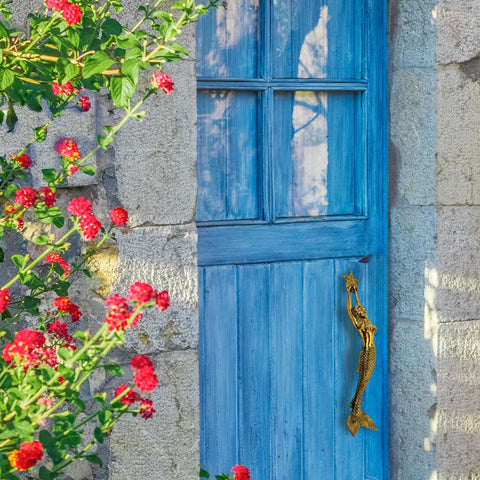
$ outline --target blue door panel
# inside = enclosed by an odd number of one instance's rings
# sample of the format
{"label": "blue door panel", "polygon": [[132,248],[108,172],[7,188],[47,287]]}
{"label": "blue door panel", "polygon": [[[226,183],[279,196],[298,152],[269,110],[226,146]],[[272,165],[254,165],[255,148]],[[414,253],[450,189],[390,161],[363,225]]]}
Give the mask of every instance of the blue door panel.
{"label": "blue door panel", "polygon": [[[385,1],[376,0],[229,0],[226,10],[220,9],[200,20],[197,30],[198,120],[198,190],[197,213],[199,255],[201,430],[201,464],[211,472],[227,472],[236,462],[249,466],[253,480],[359,480],[388,478],[386,278],[386,176],[385,15]],[[353,439],[345,424],[358,377],[357,370],[361,341],[347,314],[344,275],[351,270],[360,281],[359,295],[377,329],[377,364],[362,403],[380,431],[361,429]]]}

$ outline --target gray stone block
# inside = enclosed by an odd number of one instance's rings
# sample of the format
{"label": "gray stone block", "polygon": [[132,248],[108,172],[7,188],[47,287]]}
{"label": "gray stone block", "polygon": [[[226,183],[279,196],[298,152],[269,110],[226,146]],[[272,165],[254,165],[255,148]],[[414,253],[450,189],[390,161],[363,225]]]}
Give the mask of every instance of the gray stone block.
{"label": "gray stone block", "polygon": [[390,136],[397,153],[396,164],[396,179],[392,179],[396,184],[396,201],[416,205],[433,205],[435,201],[435,164],[436,142],[435,116],[436,106],[436,78],[434,70],[416,69],[403,69],[393,72],[392,77],[390,108],[391,119]]}
{"label": "gray stone block", "polygon": [[390,6],[389,10],[390,36],[390,60],[393,68],[434,66],[436,59],[436,28],[435,7],[437,0],[394,0],[389,2]]}
{"label": "gray stone block", "polygon": [[452,324],[442,324],[439,333],[439,354],[437,362],[438,370],[438,407],[439,411],[437,440],[438,452],[438,464],[439,478],[446,479],[468,479],[477,478],[480,474],[480,459],[478,455],[478,448],[480,444],[480,409],[478,401],[478,379],[480,375],[480,320],[464,322],[459,322]]}
{"label": "gray stone block", "polygon": [[444,207],[439,209],[437,218],[438,238],[436,267],[438,271],[440,282],[436,297],[436,302],[441,322],[476,319],[480,310],[480,259],[478,254],[480,231],[480,207]]}
{"label": "gray stone block", "polygon": [[141,281],[149,283],[157,290],[168,290],[171,302],[169,309],[161,313],[154,309],[147,311],[137,327],[127,333],[127,346],[137,352],[144,353],[187,348],[196,348],[198,343],[198,316],[197,239],[195,224],[184,226],[171,226],[135,229],[130,233],[119,237],[118,245],[119,249],[118,288],[126,290],[132,282]]}
{"label": "gray stone block", "polygon": [[111,439],[111,459],[109,473],[109,480],[139,479],[148,480],[157,480],[161,479],[176,480],[193,479],[198,477],[199,467],[198,440],[199,436],[198,389],[198,364],[196,351],[165,353],[157,356],[154,361],[160,385],[151,394],[156,412],[152,419],[147,420],[125,416],[112,430]]}
{"label": "gray stone block", "polygon": [[438,45],[437,58],[439,63],[444,64],[455,62],[464,62],[480,54],[480,24],[478,20],[480,13],[480,3],[476,0],[439,0],[437,10],[437,41]]}
{"label": "gray stone block", "polygon": [[436,379],[435,362],[436,336],[426,340],[424,328],[420,322],[393,318],[391,321],[389,349],[390,407],[390,480],[432,480],[431,474],[435,470],[436,440],[435,430],[436,416]]}
{"label": "gray stone block", "polygon": [[436,268],[435,253],[436,215],[434,207],[407,207],[405,208],[392,208],[390,214],[390,275],[389,279],[390,291],[390,298],[389,298],[391,313],[395,318],[407,318],[425,321],[425,294],[426,288],[430,288],[430,282],[426,277],[432,269]]}

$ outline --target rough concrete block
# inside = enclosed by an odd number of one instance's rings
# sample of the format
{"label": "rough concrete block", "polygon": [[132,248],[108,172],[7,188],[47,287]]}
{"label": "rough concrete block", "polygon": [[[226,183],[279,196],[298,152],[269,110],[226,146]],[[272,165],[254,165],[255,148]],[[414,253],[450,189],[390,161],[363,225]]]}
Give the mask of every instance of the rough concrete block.
{"label": "rough concrete block", "polygon": [[146,480],[183,480],[187,478],[198,478],[199,465],[198,442],[199,435],[198,364],[196,351],[185,351],[160,354],[154,360],[160,385],[151,393],[156,413],[152,419],[147,420],[125,416],[112,430],[111,439],[111,458],[109,480],[141,479]]}
{"label": "rough concrete block", "polygon": [[438,0],[394,0],[389,2],[390,6],[389,10],[390,54],[390,59],[391,63],[394,68],[426,66],[434,66],[436,59],[436,23],[435,6]]}
{"label": "rough concrete block", "polygon": [[118,245],[119,249],[118,285],[126,290],[127,286],[136,281],[143,281],[149,283],[158,290],[168,290],[171,302],[169,309],[161,313],[154,309],[147,311],[136,328],[127,333],[127,346],[140,353],[145,353],[188,348],[196,348],[198,343],[198,292],[197,265],[197,237],[195,224],[184,226],[171,226],[135,229],[129,234],[119,237]]}
{"label": "rough concrete block", "polygon": [[464,322],[457,322],[453,324],[441,324],[439,332],[439,357],[437,361],[438,375],[438,432],[437,436],[438,456],[438,470],[441,478],[471,479],[480,477],[480,459],[478,455],[478,448],[480,444],[480,407],[478,401],[478,379],[480,375],[480,320]]}
{"label": "rough concrete block", "polygon": [[476,0],[439,0],[437,10],[438,14],[437,39],[438,46],[437,57],[439,63],[444,64],[455,62],[464,62],[480,54],[480,24],[478,20],[480,13],[480,3]]}
{"label": "rough concrete block", "polygon": [[436,104],[436,78],[434,70],[403,69],[393,72],[392,77],[390,108],[391,121],[390,130],[391,141],[394,145],[397,153],[395,170],[397,174],[396,183],[396,203],[403,202],[415,205],[433,205],[435,201],[435,164],[436,142],[435,116]]}
{"label": "rough concrete block", "polygon": [[390,407],[390,480],[430,480],[432,472],[436,469],[435,463],[436,421],[436,376],[434,351],[436,347],[430,339],[425,339],[424,327],[420,322],[408,320],[398,320],[394,318],[391,321],[389,349]]}
{"label": "rough concrete block", "polygon": [[439,68],[438,75],[438,148],[439,157],[437,169],[438,177],[438,203],[447,205],[464,203],[471,204],[480,203],[480,168],[478,164],[478,153],[480,149],[480,131],[479,127],[480,111],[480,84],[473,81],[463,74],[458,66],[453,65]]}
{"label": "rough concrete block", "polygon": [[437,263],[436,267],[438,271],[440,282],[436,300],[440,321],[447,322],[477,318],[480,307],[480,259],[478,255],[480,228],[480,207],[444,207],[439,209],[437,220],[438,230]]}
{"label": "rough concrete block", "polygon": [[144,122],[131,121],[127,128],[119,133],[114,141],[116,169],[120,201],[129,212],[132,224],[137,225],[146,223],[161,224],[178,224],[192,221],[195,213],[196,197],[196,175],[195,171],[196,151],[196,116],[194,62],[184,62],[167,66],[164,71],[171,74],[175,83],[175,91],[166,97],[162,92],[149,100],[148,117]]}
{"label": "rough concrete block", "polygon": [[426,303],[425,292],[426,285],[425,270],[435,268],[435,253],[436,215],[434,207],[406,207],[404,208],[392,208],[390,214],[390,249],[389,253],[390,261],[390,275],[389,279],[390,291],[390,304],[391,314],[397,318],[407,318],[419,320],[424,320]]}

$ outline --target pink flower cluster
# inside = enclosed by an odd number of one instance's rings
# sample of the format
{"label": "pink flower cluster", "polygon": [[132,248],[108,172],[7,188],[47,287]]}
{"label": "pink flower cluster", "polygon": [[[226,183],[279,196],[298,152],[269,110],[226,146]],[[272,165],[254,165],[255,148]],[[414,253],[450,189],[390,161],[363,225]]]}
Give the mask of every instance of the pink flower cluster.
{"label": "pink flower cluster", "polygon": [[76,350],[76,346],[73,337],[69,334],[67,325],[59,320],[56,321],[49,324],[47,329],[48,333],[52,334],[60,343],[62,347],[73,349],[71,350]]}
{"label": "pink flower cluster", "polygon": [[89,200],[82,197],[72,199],[67,208],[67,210],[80,219],[80,226],[83,236],[86,240],[90,240],[94,238],[102,228],[100,221],[93,214],[91,203]]}
{"label": "pink flower cluster", "polygon": [[[141,392],[151,392],[158,384],[158,380],[155,374],[152,362],[146,355],[139,355],[131,359],[131,367],[134,372],[134,383]],[[151,418],[155,412],[152,400],[142,398],[139,393],[131,389],[119,400],[126,405],[132,405],[137,402],[140,402],[140,407],[139,412],[142,417],[146,419]],[[124,392],[128,388],[122,383],[115,391],[115,397]]]}
{"label": "pink flower cluster", "polygon": [[170,94],[174,89],[174,84],[170,76],[162,72],[157,72],[152,75],[151,80],[152,87],[154,88],[163,90],[166,95]]}
{"label": "pink flower cluster", "polygon": [[[120,297],[117,293],[107,299],[104,304],[110,307],[105,318],[105,322],[109,325],[109,329],[118,331],[125,330],[129,325],[135,327],[141,318],[142,312],[138,313],[132,321],[130,319],[135,310],[127,304],[127,298]],[[129,287],[127,294],[128,300],[139,306],[143,306],[154,300],[160,312],[164,311],[169,305],[169,298],[167,290],[158,293],[148,284],[141,282],[136,282]]]}
{"label": "pink flower cluster", "polygon": [[234,474],[234,480],[250,480],[250,472],[248,468],[242,465],[237,465],[232,468],[231,472],[235,473]]}
{"label": "pink flower cluster", "polygon": [[11,297],[9,292],[8,289],[0,289],[0,313],[3,313],[8,305]]}
{"label": "pink flower cluster", "polygon": [[78,24],[81,20],[83,13],[81,9],[77,4],[73,3],[69,3],[68,0],[46,0],[45,3],[47,8],[56,10],[57,11],[62,11],[62,16],[69,25],[73,25]]}
{"label": "pink flower cluster", "polygon": [[16,156],[12,155],[12,160],[19,163],[21,168],[26,169],[30,167],[32,163],[31,158],[25,153],[18,156]]}
{"label": "pink flower cluster", "polygon": [[52,84],[52,88],[53,94],[57,96],[63,94],[68,96],[75,95],[79,93],[78,89],[74,88],[70,81],[69,81],[65,84],[61,85],[56,81],[55,80]]}
{"label": "pink flower cluster", "polygon": [[[28,209],[35,205],[39,201],[44,202],[48,208],[52,207],[56,201],[56,197],[55,193],[51,188],[47,187],[40,187],[38,191],[32,188],[28,187],[24,187],[16,191],[15,202],[16,203]],[[14,208],[7,212],[7,207],[6,212],[7,214],[11,213],[15,210]]]}
{"label": "pink flower cluster", "polygon": [[18,332],[15,336],[14,342],[6,345],[3,351],[3,357],[7,363],[16,361],[23,365],[25,370],[29,367],[37,367],[41,365],[47,365],[55,368],[58,364],[58,360],[55,348],[44,345],[46,341],[45,335],[41,331],[25,329]]}
{"label": "pink flower cluster", "polygon": [[63,312],[68,313],[71,317],[72,322],[76,322],[79,321],[82,314],[79,309],[79,307],[72,302],[68,297],[59,297],[54,300],[54,304],[57,308],[59,312]]}
{"label": "pink flower cluster", "polygon": [[71,269],[70,270],[70,265],[64,260],[63,260],[61,256],[55,253],[51,253],[45,257],[45,261],[48,263],[56,263],[60,265],[64,271],[62,278],[66,278],[70,273]]}
{"label": "pink flower cluster", "polygon": [[112,209],[110,213],[110,217],[112,221],[112,223],[118,226],[122,226],[126,224],[128,220],[128,212],[122,208],[114,208],[116,209]]}
{"label": "pink flower cluster", "polygon": [[70,162],[74,162],[80,158],[81,156],[80,152],[79,152],[77,143],[75,142],[73,138],[67,138],[63,137],[56,142],[54,149],[58,154],[66,159]]}

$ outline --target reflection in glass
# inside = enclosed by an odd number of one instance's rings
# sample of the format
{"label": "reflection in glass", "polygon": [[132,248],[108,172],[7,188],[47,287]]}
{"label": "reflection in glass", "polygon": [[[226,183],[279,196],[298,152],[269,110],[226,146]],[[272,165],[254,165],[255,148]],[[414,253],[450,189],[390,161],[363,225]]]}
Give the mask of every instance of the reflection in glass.
{"label": "reflection in glass", "polygon": [[274,77],[281,78],[326,78],[337,79],[358,78],[360,74],[360,60],[357,51],[360,44],[360,32],[354,19],[362,3],[360,0],[273,0],[273,69]]}
{"label": "reflection in glass", "polygon": [[355,152],[356,95],[352,93],[320,92],[279,92],[275,95],[274,112],[274,131],[278,132],[278,141],[274,146],[275,214],[277,218],[300,217],[313,217],[325,215],[354,214],[355,210],[354,186]]}
{"label": "reflection in glass", "polygon": [[201,15],[198,27],[203,34],[197,38],[197,73],[198,77],[233,78],[252,78],[257,76],[257,54],[259,30],[258,21],[258,0],[237,0],[228,3],[226,8],[211,9],[208,15]]}
{"label": "reflection in glass", "polygon": [[257,167],[257,94],[250,92],[216,91],[200,91],[198,95],[198,149],[197,170],[198,188],[196,221],[204,221],[258,218]]}

